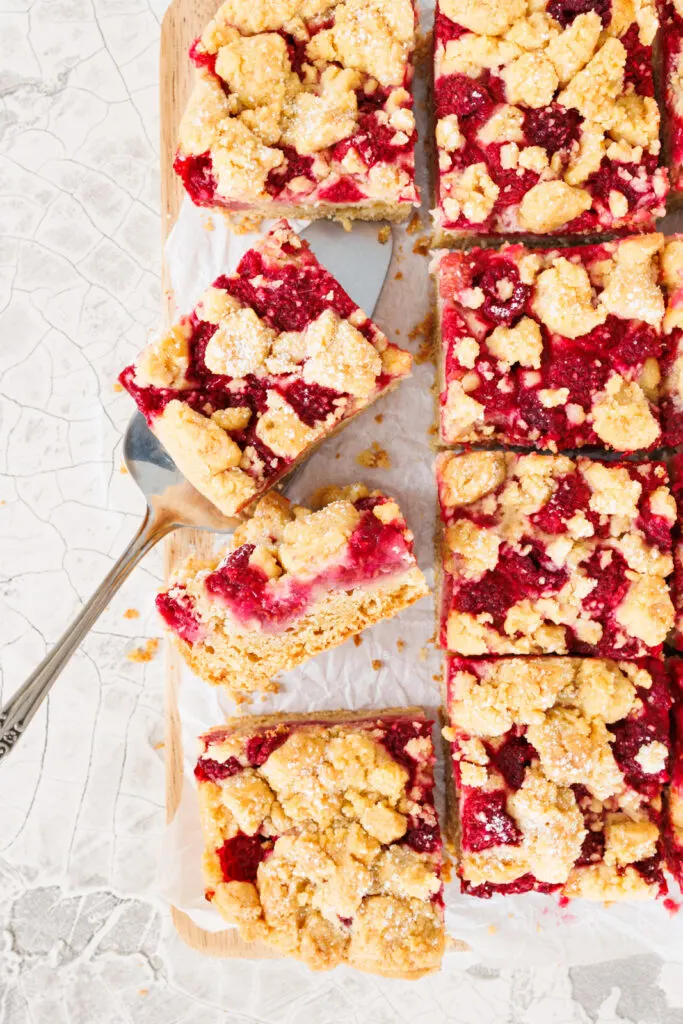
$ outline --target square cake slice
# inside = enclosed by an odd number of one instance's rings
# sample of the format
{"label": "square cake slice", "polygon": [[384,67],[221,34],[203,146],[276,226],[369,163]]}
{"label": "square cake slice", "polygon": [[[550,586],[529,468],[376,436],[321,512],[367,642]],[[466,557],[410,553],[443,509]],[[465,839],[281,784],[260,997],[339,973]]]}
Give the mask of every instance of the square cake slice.
{"label": "square cake slice", "polygon": [[451,750],[449,830],[459,849],[462,890],[478,897],[536,891],[607,901],[651,898],[665,894],[662,790],[670,775],[670,689],[663,663],[655,658],[632,661],[552,657],[544,658],[448,658],[446,673],[447,724],[443,732]]}
{"label": "square cake slice", "polygon": [[157,598],[157,607],[178,649],[191,668],[209,683],[222,685],[239,701],[255,690],[277,690],[273,677],[340,643],[383,619],[390,618],[429,592],[413,554],[413,537],[395,501],[360,484],[344,488],[330,487],[317,492],[314,511],[291,503],[275,492],[261,499],[250,518],[236,529],[227,548],[202,562],[193,557]]}
{"label": "square cake slice", "polygon": [[662,28],[661,37],[662,86],[664,95],[665,111],[663,123],[664,147],[669,170],[672,191],[678,201],[683,190],[683,4],[678,0],[658,0]]}
{"label": "square cake slice", "polygon": [[243,256],[234,274],[219,277],[201,298],[191,315],[182,317],[172,329],[148,345],[134,365],[125,369],[119,378],[146,417],[148,423],[189,481],[227,516],[236,515],[310,453],[314,446],[410,373],[411,355],[391,343],[317,260],[307,244],[283,220]]}
{"label": "square cake slice", "polygon": [[672,755],[671,780],[665,792],[667,866],[679,886],[683,889],[683,659],[673,657],[668,663],[671,679],[674,704],[671,717],[672,725]]}
{"label": "square cake slice", "polygon": [[664,215],[668,184],[667,169],[660,167],[659,110],[653,93],[652,44],[659,25],[652,0],[637,5],[599,0],[533,0],[438,0],[434,34],[435,121],[438,162],[438,196],[434,217],[437,236],[446,243],[470,236],[486,236],[559,234],[569,236],[653,229],[655,218]]}
{"label": "square cake slice", "polygon": [[445,648],[462,655],[572,653],[630,658],[659,653],[675,619],[668,583],[673,573],[672,530],[677,518],[666,466],[658,462],[599,462],[583,457],[573,460],[565,456],[477,451],[461,454],[441,453],[436,460],[442,526],[440,620],[440,642]]}
{"label": "square cake slice", "polygon": [[201,753],[195,769],[205,843],[204,864],[206,896],[229,923],[237,925],[244,940],[259,940],[319,971],[343,963],[372,974],[411,979],[439,970],[445,945],[441,872],[441,841],[434,799],[432,724],[418,707],[375,711],[241,717],[211,730],[201,738]]}
{"label": "square cake slice", "polygon": [[497,251],[477,248],[464,252],[437,252],[434,257],[440,336],[440,439],[445,444],[498,441],[527,448],[568,449],[591,446],[629,452],[678,443],[682,436],[683,360],[680,355],[683,296],[683,244],[679,238],[653,234],[591,246],[533,251],[516,244]]}
{"label": "square cake slice", "polygon": [[411,90],[417,18],[414,0],[284,0],[262,0],[227,0],[192,48],[189,54],[197,69],[197,80],[181,125],[174,167],[195,205],[231,210],[230,220],[252,222],[260,217],[403,219],[420,203],[415,183],[415,123]]}

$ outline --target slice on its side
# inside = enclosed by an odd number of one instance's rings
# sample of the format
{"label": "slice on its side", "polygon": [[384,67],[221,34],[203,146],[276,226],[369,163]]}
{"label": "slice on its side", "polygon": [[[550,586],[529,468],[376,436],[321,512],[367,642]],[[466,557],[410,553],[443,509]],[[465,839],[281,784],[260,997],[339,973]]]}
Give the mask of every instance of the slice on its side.
{"label": "slice on its side", "polygon": [[411,369],[411,355],[392,344],[319,263],[308,246],[282,220],[242,258],[235,274],[219,277],[203,295],[193,312],[148,346],[133,365],[124,370],[120,378],[164,446],[189,481],[227,516],[236,515],[274,484],[323,439],[405,377]]}
{"label": "slice on its side", "polygon": [[432,725],[418,707],[354,713],[349,711],[234,719],[201,737],[201,754],[195,770],[205,842],[204,869],[207,898],[246,940],[264,940],[284,955],[295,957],[319,971],[344,963],[369,973],[411,979],[439,970],[444,947],[440,832],[434,804]]}
{"label": "slice on its side", "polygon": [[281,495],[270,493],[257,504],[252,517],[238,527],[227,549],[204,563],[192,558],[156,601],[158,608],[180,652],[194,671],[209,683],[224,685],[237,700],[256,690],[276,690],[273,677],[342,642],[383,619],[391,617],[429,592],[413,554],[413,537],[394,500],[358,484],[344,488],[328,488],[319,494],[317,511],[293,505]]}

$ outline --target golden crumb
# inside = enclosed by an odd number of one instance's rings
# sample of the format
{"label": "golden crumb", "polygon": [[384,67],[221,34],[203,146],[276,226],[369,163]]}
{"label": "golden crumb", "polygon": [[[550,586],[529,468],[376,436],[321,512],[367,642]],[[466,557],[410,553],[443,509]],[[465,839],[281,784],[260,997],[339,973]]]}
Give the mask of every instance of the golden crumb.
{"label": "golden crumb", "polygon": [[431,339],[434,332],[434,316],[432,312],[428,312],[410,331],[408,335],[410,340],[417,340],[418,338]]}
{"label": "golden crumb", "polygon": [[160,741],[154,744],[153,743],[153,748],[155,751],[159,751],[165,747],[165,743],[164,741]]}
{"label": "golden crumb", "polygon": [[445,884],[451,883],[453,876],[453,867],[451,859],[448,856],[444,848],[444,857],[442,865],[442,878]]}
{"label": "golden crumb", "polygon": [[418,213],[414,212],[411,217],[407,225],[406,229],[406,233],[411,235],[416,234],[419,230],[421,226],[420,218]]}
{"label": "golden crumb", "polygon": [[128,620],[135,619],[139,618],[140,614],[138,610],[133,608],[128,608],[124,613],[123,617]]}
{"label": "golden crumb", "polygon": [[203,226],[206,231],[211,232],[215,230],[215,223],[211,217],[207,217],[203,222]]}
{"label": "golden crumb", "polygon": [[377,442],[373,442],[371,447],[359,453],[356,457],[356,462],[365,468],[391,469],[391,461],[389,455],[385,449],[380,446]]}
{"label": "golden crumb", "polygon": [[424,256],[428,254],[431,242],[429,235],[421,235],[416,241],[412,250],[414,254]]}
{"label": "golden crumb", "polygon": [[388,225],[383,225],[378,231],[377,235],[377,239],[380,244],[386,244],[389,240],[391,236],[391,227]]}
{"label": "golden crumb", "polygon": [[437,674],[433,674],[432,678],[435,682],[439,682],[441,681],[441,677],[440,674],[436,673]]}
{"label": "golden crumb", "polygon": [[118,393],[123,391],[124,390],[123,386],[119,381],[115,381],[113,385],[113,390]]}
{"label": "golden crumb", "polygon": [[496,925],[491,923],[488,927],[488,933],[491,935],[497,934],[496,933],[498,929]]}
{"label": "golden crumb", "polygon": [[140,663],[150,662],[157,654],[160,642],[158,638],[153,638],[146,641],[144,645],[128,652],[127,657],[131,662]]}
{"label": "golden crumb", "polygon": [[400,653],[401,652],[405,649],[405,641],[402,639],[398,639],[396,643],[397,649]]}
{"label": "golden crumb", "polygon": [[397,271],[393,278],[396,280],[401,280],[405,277],[404,276],[402,271]]}
{"label": "golden crumb", "polygon": [[128,475],[128,470],[126,466],[122,464],[119,471],[121,475]]}
{"label": "golden crumb", "polygon": [[138,995],[142,996],[146,996],[149,994],[149,990],[146,988],[142,988],[138,990]]}
{"label": "golden crumb", "polygon": [[362,635],[358,634],[353,636],[353,641],[355,646],[358,647],[363,643],[363,639]]}
{"label": "golden crumb", "polygon": [[379,423],[380,425],[383,421],[383,414],[380,413],[375,416],[375,422]]}
{"label": "golden crumb", "polygon": [[438,427],[436,424],[432,424],[428,429],[428,434],[431,436],[436,436],[438,433]]}
{"label": "golden crumb", "polygon": [[428,652],[426,647],[422,647],[418,653],[418,657],[420,661],[425,661],[428,656]]}
{"label": "golden crumb", "polygon": [[382,660],[378,659],[373,659],[371,665],[372,663],[372,666],[373,670],[378,671],[382,668],[383,664]]}

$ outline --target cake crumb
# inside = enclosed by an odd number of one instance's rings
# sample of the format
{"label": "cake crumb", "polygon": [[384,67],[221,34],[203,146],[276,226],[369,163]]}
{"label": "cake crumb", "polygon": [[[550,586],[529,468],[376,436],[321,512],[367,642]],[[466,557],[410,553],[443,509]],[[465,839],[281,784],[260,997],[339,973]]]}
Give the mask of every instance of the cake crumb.
{"label": "cake crumb", "polygon": [[215,229],[215,223],[211,217],[208,217],[204,220],[203,225],[204,229],[209,232],[213,232]]}
{"label": "cake crumb", "polygon": [[371,447],[359,453],[356,457],[356,462],[365,468],[391,469],[391,461],[389,455],[385,449],[380,446],[377,442],[373,442]]}
{"label": "cake crumb", "polygon": [[431,242],[429,235],[422,235],[416,240],[412,250],[414,254],[424,256],[428,254]]}
{"label": "cake crumb", "polygon": [[391,236],[391,227],[388,225],[383,225],[378,231],[377,235],[377,239],[380,244],[386,244],[389,240]]}
{"label": "cake crumb", "polygon": [[378,659],[373,659],[371,665],[372,663],[372,666],[373,670],[378,671],[382,668],[383,664],[382,660]]}
{"label": "cake crumb", "polygon": [[118,393],[123,391],[124,389],[122,384],[118,381],[118,380],[114,382],[113,387],[114,392]]}
{"label": "cake crumb", "polygon": [[418,653],[418,657],[420,661],[425,661],[428,656],[428,651],[426,647],[422,647]]}
{"label": "cake crumb", "polygon": [[353,638],[354,646],[358,647],[363,643],[363,639],[362,635],[358,634],[356,634]]}
{"label": "cake crumb", "polygon": [[488,932],[491,936],[492,935],[496,934],[498,929],[496,925],[491,923],[488,927]]}
{"label": "cake crumb", "polygon": [[431,436],[436,436],[438,432],[438,428],[436,424],[432,424],[428,429],[428,434]]}
{"label": "cake crumb", "polygon": [[398,639],[396,642],[397,649],[400,653],[401,652],[405,649],[405,641],[402,639]]}
{"label": "cake crumb", "polygon": [[383,421],[383,414],[380,413],[375,416],[375,422],[379,423],[380,425]]}
{"label": "cake crumb", "polygon": [[121,475],[128,475],[128,470],[126,466],[122,464],[119,471]]}
{"label": "cake crumb", "polygon": [[158,741],[157,743],[153,744],[153,748],[155,751],[159,751],[165,747],[165,742],[163,741]]}
{"label": "cake crumb", "polygon": [[418,351],[414,358],[416,365],[420,365],[431,360],[433,356],[434,340],[434,332],[435,322],[433,313],[429,312],[411,329],[408,335],[409,340],[414,341],[422,338],[419,346]]}
{"label": "cake crumb", "polygon": [[130,620],[139,618],[140,614],[138,610],[134,608],[128,608],[123,615],[124,618]]}
{"label": "cake crumb", "polygon": [[406,233],[410,235],[415,234],[420,230],[421,224],[419,214],[414,211],[406,227]]}
{"label": "cake crumb", "polygon": [[138,995],[142,996],[146,996],[149,994],[149,990],[146,988],[142,988],[138,990]]}
{"label": "cake crumb", "polygon": [[403,280],[404,276],[402,271],[397,271],[393,278],[396,280]]}
{"label": "cake crumb", "polygon": [[140,663],[144,663],[152,661],[158,652],[159,642],[159,638],[153,638],[146,641],[144,645],[128,652],[127,657],[131,662]]}

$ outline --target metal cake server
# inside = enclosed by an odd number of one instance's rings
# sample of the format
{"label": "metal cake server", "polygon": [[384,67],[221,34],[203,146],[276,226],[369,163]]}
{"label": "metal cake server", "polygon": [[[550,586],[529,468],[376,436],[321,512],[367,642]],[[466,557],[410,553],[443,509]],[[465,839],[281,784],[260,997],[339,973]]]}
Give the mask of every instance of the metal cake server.
{"label": "metal cake server", "polygon": [[[126,549],[74,621],[31,675],[0,710],[0,761],[12,751],[60,673],[124,581],[148,551],[173,530],[184,527],[219,532],[231,532],[239,520],[225,517],[187,482],[147,425],[143,416],[137,412],[129,422],[124,441],[124,460],[127,470],[145,497],[147,506],[140,528]],[[342,234],[339,225],[319,220],[302,232],[317,257],[368,315],[372,315],[380,296],[392,256],[392,238],[384,245],[378,244],[378,223],[356,223],[350,234]]]}

